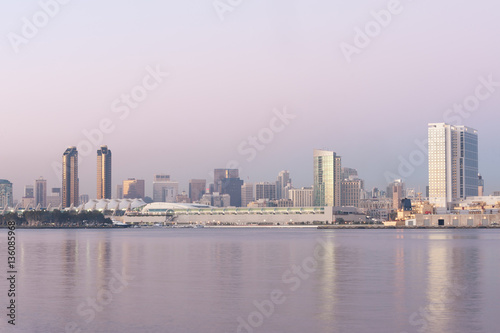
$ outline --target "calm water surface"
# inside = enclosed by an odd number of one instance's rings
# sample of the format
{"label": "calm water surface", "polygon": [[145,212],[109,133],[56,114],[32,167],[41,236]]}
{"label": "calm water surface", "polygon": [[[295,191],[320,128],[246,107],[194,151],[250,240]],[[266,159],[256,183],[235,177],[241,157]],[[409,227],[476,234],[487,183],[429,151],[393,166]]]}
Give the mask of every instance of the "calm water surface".
{"label": "calm water surface", "polygon": [[142,229],[117,230],[18,230],[17,249],[18,272],[17,279],[17,324],[14,330],[7,325],[6,230],[0,231],[1,295],[3,311],[0,332],[290,332],[468,332],[500,332],[500,289],[498,285],[500,274],[500,230],[350,230],[276,229]]}

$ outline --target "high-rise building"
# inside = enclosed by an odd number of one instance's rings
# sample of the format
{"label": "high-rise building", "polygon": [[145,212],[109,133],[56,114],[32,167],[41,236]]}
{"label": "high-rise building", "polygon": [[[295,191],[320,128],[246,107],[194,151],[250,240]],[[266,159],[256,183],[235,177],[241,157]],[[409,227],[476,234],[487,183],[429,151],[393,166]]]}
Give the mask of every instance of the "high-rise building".
{"label": "high-rise building", "polygon": [[153,202],[167,202],[172,203],[176,202],[176,198],[178,194],[178,189],[179,185],[178,182],[171,181],[169,175],[163,174],[158,174],[154,176],[153,187]]}
{"label": "high-rise building", "polygon": [[352,168],[342,167],[341,170],[341,179],[343,180],[348,179],[351,177],[357,178],[358,176],[358,172],[357,170]]}
{"label": "high-rise building", "polygon": [[313,154],[314,176],[313,194],[314,206],[324,207],[325,206],[340,206],[341,202],[341,157],[332,151],[321,150],[315,149]]}
{"label": "high-rise building", "polygon": [[0,208],[11,207],[13,207],[13,186],[11,182],[7,180],[3,179],[0,179]]}
{"label": "high-rise building", "polygon": [[189,182],[189,196],[192,202],[198,202],[205,193],[206,189],[206,180],[204,179],[191,179]]}
{"label": "high-rise building", "polygon": [[405,197],[406,191],[405,193],[405,189],[404,182],[400,179],[398,179],[393,182],[390,186],[391,197],[393,202],[393,210],[397,210],[402,208],[402,201]]}
{"label": "high-rise building", "polygon": [[214,187],[213,192],[221,192],[221,183],[223,179],[230,178],[239,178],[239,170],[237,169],[215,169],[214,172]]}
{"label": "high-rise building", "polygon": [[47,181],[41,177],[39,179],[35,180],[34,190],[35,206],[41,205],[39,206],[42,208],[46,208],[47,206]]}
{"label": "high-rise building", "polygon": [[242,207],[242,200],[241,196],[242,192],[242,186],[244,181],[239,178],[224,178],[221,182],[220,194],[228,194],[230,197],[230,206],[235,207]]}
{"label": "high-rise building", "polygon": [[138,180],[134,178],[129,178],[128,180],[124,180],[123,183],[123,198],[133,199],[138,198],[144,198],[145,194],[145,181],[143,180]]}
{"label": "high-rise building", "polygon": [[255,200],[254,197],[254,187],[252,183],[244,183],[241,189],[241,206],[243,207],[247,207],[249,203],[253,202]]}
{"label": "high-rise building", "polygon": [[341,206],[348,207],[359,207],[359,203],[364,186],[363,180],[356,178],[353,175],[349,176],[341,182]]}
{"label": "high-rise building", "polygon": [[312,187],[306,188],[308,187],[303,187],[300,189],[290,189],[289,192],[289,197],[292,201],[294,207],[312,207],[313,205],[313,189]]}
{"label": "high-rise building", "polygon": [[102,145],[97,152],[97,199],[111,199],[112,193],[111,181],[112,173],[111,166],[112,168],[111,160],[112,156],[111,152],[106,145]]}
{"label": "high-rise building", "polygon": [[429,150],[429,198],[430,202],[438,207],[444,207],[448,208],[450,204],[456,200],[478,195],[478,134],[477,130],[464,126],[456,126],[443,123],[429,123],[428,128]]}
{"label": "high-rise building", "polygon": [[116,198],[119,199],[123,199],[123,184],[120,184],[116,186]]}
{"label": "high-rise building", "polygon": [[79,202],[79,189],[78,166],[78,152],[76,147],[72,146],[67,148],[63,155],[62,176],[62,208],[70,207],[71,205],[78,206]]}
{"label": "high-rise building", "polygon": [[255,184],[255,200],[257,201],[261,199],[271,200],[275,200],[276,198],[276,184],[267,182],[262,182]]}
{"label": "high-rise building", "polygon": [[292,180],[290,179],[290,175],[289,171],[285,170],[280,172],[277,178],[276,185],[276,198],[279,199],[288,199],[288,192],[291,187]]}
{"label": "high-rise building", "polygon": [[24,188],[24,197],[27,198],[34,198],[34,186],[32,185],[26,185]]}

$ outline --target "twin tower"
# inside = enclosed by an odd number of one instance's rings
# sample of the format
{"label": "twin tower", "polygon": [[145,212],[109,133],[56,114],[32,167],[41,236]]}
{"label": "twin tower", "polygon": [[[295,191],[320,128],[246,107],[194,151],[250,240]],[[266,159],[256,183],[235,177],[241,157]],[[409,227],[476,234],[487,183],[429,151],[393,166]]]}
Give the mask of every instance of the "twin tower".
{"label": "twin tower", "polygon": [[[67,148],[63,155],[62,166],[62,207],[64,208],[74,206],[78,206],[79,202],[79,189],[78,166],[78,152],[76,146],[72,146]],[[111,159],[112,155],[108,147],[104,145],[97,151],[97,199],[111,199]]]}

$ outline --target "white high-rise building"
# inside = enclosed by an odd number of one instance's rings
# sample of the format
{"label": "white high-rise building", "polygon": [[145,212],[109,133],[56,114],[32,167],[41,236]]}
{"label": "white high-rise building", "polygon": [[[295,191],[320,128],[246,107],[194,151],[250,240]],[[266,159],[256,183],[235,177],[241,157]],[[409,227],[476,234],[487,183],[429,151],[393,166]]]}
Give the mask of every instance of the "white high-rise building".
{"label": "white high-rise building", "polygon": [[291,199],[294,207],[312,207],[313,205],[313,188],[308,188],[304,187],[300,189],[290,189],[289,192],[289,199]]}
{"label": "white high-rise building", "polygon": [[443,123],[430,123],[428,127],[429,151],[429,198],[430,202],[438,207],[443,207],[448,208],[450,204],[456,200],[478,195],[478,134],[477,130],[464,126],[456,126]]}

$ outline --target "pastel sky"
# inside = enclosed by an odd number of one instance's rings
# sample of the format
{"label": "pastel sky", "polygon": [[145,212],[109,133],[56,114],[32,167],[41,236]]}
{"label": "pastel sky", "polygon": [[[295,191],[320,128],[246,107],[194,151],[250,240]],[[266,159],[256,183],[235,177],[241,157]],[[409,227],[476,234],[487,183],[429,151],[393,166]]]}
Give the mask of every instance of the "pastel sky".
{"label": "pastel sky", "polygon": [[[209,178],[215,168],[240,166],[242,178],[249,182],[274,181],[280,170],[288,169],[296,187],[312,185],[312,154],[314,148],[330,149],[342,156],[343,166],[356,168],[370,190],[374,186],[385,188],[387,175],[401,176],[412,187],[424,192],[427,181],[427,161],[415,140],[426,141],[428,123],[451,121],[477,128],[480,141],[480,171],[485,177],[487,194],[500,189],[500,141],[498,137],[500,83],[500,5],[499,1],[431,0],[374,1],[304,0],[220,0],[215,8],[213,0],[163,1],[98,0],[72,1],[54,7],[55,0],[3,1],[0,12],[0,74],[1,148],[0,178],[13,181],[15,199],[21,198],[24,186],[41,176],[47,179],[49,187],[61,187],[57,166],[67,146],[78,146],[80,153],[80,193],[96,197],[96,154],[99,144],[106,144],[113,152],[113,194],[117,183],[127,178],[146,179],[147,195],[151,195],[153,174],[165,173],[180,182],[180,190],[187,190],[190,178]],[[121,102],[122,95],[136,93],[140,101],[132,108]],[[92,144],[83,133],[99,128],[101,122],[108,123]],[[147,75],[156,69],[170,74],[158,84]],[[289,116],[285,123],[272,119],[285,109]],[[452,106],[466,102],[469,111],[455,112]],[[257,137],[259,150],[251,150],[251,136]],[[46,5],[53,17],[43,14],[41,4]],[[398,171],[404,159],[411,165]],[[38,25],[37,31],[29,28],[33,21]],[[359,32],[367,29],[369,36],[361,36]],[[145,80],[150,90],[141,89]]]}

